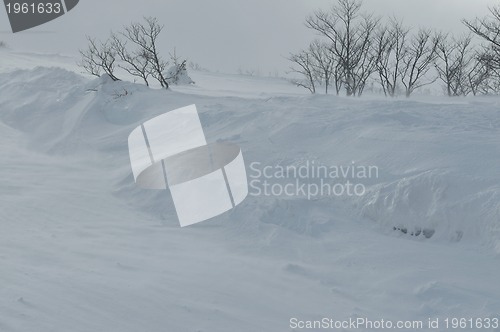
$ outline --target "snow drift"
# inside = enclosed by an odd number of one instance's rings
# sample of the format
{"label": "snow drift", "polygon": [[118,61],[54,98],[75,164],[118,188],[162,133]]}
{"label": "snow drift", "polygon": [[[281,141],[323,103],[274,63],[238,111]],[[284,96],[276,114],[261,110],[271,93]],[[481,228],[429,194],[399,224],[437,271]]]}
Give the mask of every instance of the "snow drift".
{"label": "snow drift", "polygon": [[[500,103],[497,98],[404,100],[354,99],[321,96],[275,95],[259,82],[255,96],[242,98],[226,89],[224,97],[196,85],[178,92],[157,90],[126,82],[112,82],[104,78],[90,80],[63,68],[38,68],[0,73],[1,203],[0,282],[8,287],[0,291],[0,329],[7,331],[95,330],[118,331],[289,331],[288,320],[295,315],[314,318],[332,315],[343,318],[361,316],[394,319],[425,319],[429,316],[452,316],[495,317],[500,306],[497,282],[500,247]],[[144,121],[164,112],[196,103],[208,141],[231,141],[241,146],[247,163],[258,162],[264,165],[301,165],[312,160],[325,165],[377,165],[381,176],[365,180],[366,194],[361,197],[278,197],[252,196],[228,214],[185,230],[178,229],[175,211],[168,192],[144,190],[135,187],[128,159],[127,138],[131,130]]]}

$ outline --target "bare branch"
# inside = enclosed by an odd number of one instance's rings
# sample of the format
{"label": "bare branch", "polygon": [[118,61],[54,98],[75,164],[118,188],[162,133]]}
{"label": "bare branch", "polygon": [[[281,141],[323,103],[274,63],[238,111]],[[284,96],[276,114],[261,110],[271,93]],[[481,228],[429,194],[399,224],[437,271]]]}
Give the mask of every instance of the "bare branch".
{"label": "bare branch", "polygon": [[432,36],[432,31],[425,29],[420,29],[415,37],[413,37],[406,50],[399,73],[401,78],[401,82],[405,88],[407,98],[418,88],[434,83],[439,77],[428,77],[428,73],[437,56],[436,52],[437,46],[441,38],[440,36]]}
{"label": "bare branch", "polygon": [[147,54],[144,50],[140,49],[131,54],[127,49],[127,42],[122,40],[116,34],[112,34],[111,39],[111,44],[113,48],[117,55],[124,64],[119,64],[118,66],[126,71],[133,76],[140,77],[148,87],[149,83],[148,79],[151,74],[149,67],[149,62]]}
{"label": "bare branch", "polygon": [[306,19],[306,26],[328,39],[330,43],[329,49],[333,56],[338,62],[339,67],[336,68],[337,73],[342,73],[342,83],[345,87],[348,96],[361,95],[366,84],[367,80],[376,69],[376,57],[372,51],[373,37],[380,20],[372,16],[361,13],[361,8],[362,2],[358,0],[338,0],[336,5],[332,7],[329,11],[318,11]]}
{"label": "bare branch", "polygon": [[316,80],[314,68],[313,57],[309,53],[305,51],[300,52],[295,54],[291,54],[288,59],[296,65],[291,67],[291,73],[298,73],[306,79],[292,79],[292,83],[300,87],[308,89],[312,94],[316,94]]}
{"label": "bare branch", "polygon": [[169,63],[163,59],[158,52],[157,43],[158,38],[164,27],[158,23],[157,19],[153,17],[144,17],[145,23],[133,23],[126,27],[123,35],[130,41],[138,46],[141,50],[139,54],[144,59],[146,59],[149,65],[150,73],[161,85],[165,89],[169,89],[169,83],[163,74]]}
{"label": "bare branch", "polygon": [[116,54],[109,41],[102,42],[98,43],[94,38],[87,37],[88,42],[88,46],[87,50],[79,50],[82,58],[79,64],[82,67],[90,74],[99,77],[104,72],[114,81],[120,80],[115,75],[115,70]]}

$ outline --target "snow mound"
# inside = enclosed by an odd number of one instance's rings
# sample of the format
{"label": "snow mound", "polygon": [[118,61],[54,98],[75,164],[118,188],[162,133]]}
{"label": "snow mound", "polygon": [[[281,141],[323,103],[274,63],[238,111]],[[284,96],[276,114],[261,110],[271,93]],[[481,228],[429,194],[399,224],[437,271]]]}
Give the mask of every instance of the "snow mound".
{"label": "snow mound", "polygon": [[[496,186],[489,187],[489,183],[484,183],[484,187],[478,190],[479,180],[468,180],[462,176],[445,171],[436,170],[421,173],[406,177],[391,183],[375,186],[364,199],[362,205],[362,215],[384,226],[386,230],[394,229],[411,236],[422,236],[429,238],[433,236],[452,241],[459,241],[463,238],[483,241],[493,247],[498,247],[500,236],[500,187]],[[469,190],[473,188],[479,191]]]}
{"label": "snow mound", "polygon": [[[499,122],[487,128],[481,124],[491,116],[491,106],[483,104],[477,115],[470,113],[467,105],[450,105],[381,101],[369,105],[363,101],[310,97],[282,97],[266,100],[213,99],[148,88],[143,85],[120,81],[115,82],[105,75],[90,81],[65,69],[40,67],[32,70],[17,70],[0,76],[0,120],[5,124],[26,134],[32,146],[38,150],[58,154],[77,154],[83,151],[99,151],[117,156],[121,163],[117,169],[115,194],[144,211],[152,211],[157,216],[174,216],[171,205],[161,203],[170,200],[169,193],[138,190],[131,181],[126,143],[129,132],[143,120],[187,104],[198,103],[203,124],[212,140],[231,140],[244,144],[248,162],[257,161],[265,165],[299,165],[313,160],[329,164],[348,164],[351,160],[378,165],[383,177],[366,181],[367,194],[360,198],[324,198],[312,201],[299,197],[255,197],[259,201],[254,220],[302,234],[317,236],[331,231],[333,216],[338,217],[331,207],[354,206],[352,213],[342,213],[349,219],[356,215],[376,222],[386,234],[454,242],[464,240],[482,243],[494,248],[500,247],[499,226],[500,214],[498,178],[499,172],[494,163],[500,158],[487,150],[497,143],[490,138]],[[466,117],[467,121],[455,120],[442,123],[443,114],[457,108],[455,117]],[[483,150],[477,150],[473,142],[484,138]]]}
{"label": "snow mound", "polygon": [[169,84],[180,85],[188,85],[193,84],[195,83],[188,74],[187,68],[183,67],[179,69],[179,65],[174,65],[169,68],[164,74],[164,76],[169,78],[167,80]]}

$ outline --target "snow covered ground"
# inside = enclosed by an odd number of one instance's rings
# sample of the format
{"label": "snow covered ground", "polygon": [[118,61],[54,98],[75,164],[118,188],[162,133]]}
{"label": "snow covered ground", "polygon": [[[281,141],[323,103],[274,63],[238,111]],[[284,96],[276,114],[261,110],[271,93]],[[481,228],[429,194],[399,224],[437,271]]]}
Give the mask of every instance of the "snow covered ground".
{"label": "snow covered ground", "polygon": [[[51,331],[168,332],[300,331],[290,320],[367,318],[371,320],[422,321],[425,332],[429,318],[440,320],[440,331],[445,331],[445,318],[500,318],[500,98],[432,98],[390,100],[370,96],[360,99],[329,96],[311,96],[280,79],[191,72],[196,86],[176,87],[167,92],[125,82],[116,83],[82,76],[71,57],[25,54],[0,49],[0,311],[0,331],[45,332]],[[250,165],[280,167],[355,165],[376,166],[379,176],[356,180],[366,188],[366,194],[359,196],[251,195],[234,210],[208,221],[181,230],[169,192],[137,189],[131,173],[127,144],[128,134],[140,123],[155,116],[192,103],[197,105],[208,142],[229,141],[241,145],[250,178],[256,174]],[[294,178],[269,179],[282,185]],[[500,328],[478,329],[469,327],[463,330],[500,331]]]}

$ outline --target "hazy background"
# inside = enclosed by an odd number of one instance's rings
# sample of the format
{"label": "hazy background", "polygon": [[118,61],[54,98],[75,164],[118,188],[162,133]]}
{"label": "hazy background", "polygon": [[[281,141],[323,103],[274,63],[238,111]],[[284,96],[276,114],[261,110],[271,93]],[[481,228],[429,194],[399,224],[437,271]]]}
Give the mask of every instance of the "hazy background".
{"label": "hazy background", "polygon": [[[0,10],[0,40],[4,40],[12,49],[50,53],[77,54],[78,49],[86,46],[85,35],[106,38],[111,30],[118,30],[124,25],[132,21],[141,20],[143,16],[156,16],[166,26],[161,39],[161,49],[167,52],[176,47],[178,54],[211,70],[225,72],[237,72],[239,68],[257,70],[263,75],[286,72],[288,65],[284,58],[289,52],[305,47],[314,35],[304,25],[304,18],[318,8],[328,8],[335,1],[317,0],[253,0],[249,1],[221,0],[170,0],[166,1],[154,0],[122,0],[113,2],[98,0],[81,0],[79,5],[72,11],[58,19],[28,31],[12,35],[5,10]],[[471,18],[486,15],[488,6],[500,3],[500,0],[365,0],[365,10],[375,14],[387,16],[394,15],[404,19],[407,25],[431,27],[442,31],[458,33],[467,32],[459,20],[465,17]]]}

